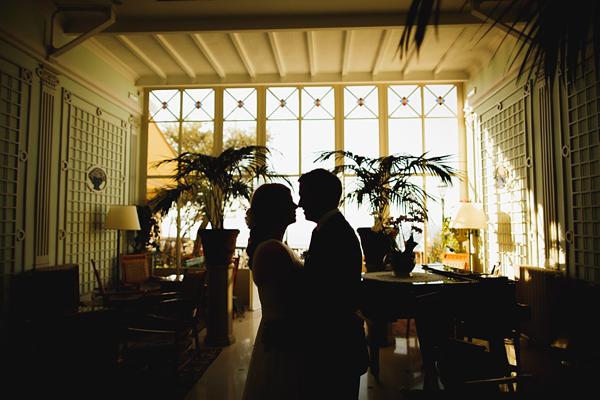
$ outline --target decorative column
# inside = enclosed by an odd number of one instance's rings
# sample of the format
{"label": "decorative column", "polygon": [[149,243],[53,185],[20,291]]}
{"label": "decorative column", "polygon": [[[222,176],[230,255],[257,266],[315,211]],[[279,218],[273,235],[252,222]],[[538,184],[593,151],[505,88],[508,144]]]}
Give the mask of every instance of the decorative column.
{"label": "decorative column", "polygon": [[35,266],[47,266],[50,262],[49,248],[50,220],[50,206],[52,167],[52,142],[54,119],[54,108],[56,89],[58,82],[57,74],[53,71],[44,66],[40,66],[36,71],[37,76],[41,79],[41,85],[39,120],[38,153],[35,210]]}

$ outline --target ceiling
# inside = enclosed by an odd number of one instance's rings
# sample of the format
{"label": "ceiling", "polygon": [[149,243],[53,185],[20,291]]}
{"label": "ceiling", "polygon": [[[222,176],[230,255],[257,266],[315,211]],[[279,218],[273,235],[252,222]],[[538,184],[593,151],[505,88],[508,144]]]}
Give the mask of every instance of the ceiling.
{"label": "ceiling", "polygon": [[[466,81],[488,63],[501,45],[506,42],[506,33],[499,24],[488,31],[490,24],[482,22],[482,15],[500,2],[453,0],[442,0],[438,31],[429,28],[419,54],[411,47],[403,58],[399,58],[398,45],[411,0],[124,0],[120,1],[80,0],[57,8],[56,21],[75,42],[91,51],[113,66],[137,85],[145,87],[219,85],[395,82],[400,81]],[[69,50],[67,46],[53,55],[57,57]],[[65,43],[54,44],[60,49]],[[65,3],[54,0],[56,5]]]}

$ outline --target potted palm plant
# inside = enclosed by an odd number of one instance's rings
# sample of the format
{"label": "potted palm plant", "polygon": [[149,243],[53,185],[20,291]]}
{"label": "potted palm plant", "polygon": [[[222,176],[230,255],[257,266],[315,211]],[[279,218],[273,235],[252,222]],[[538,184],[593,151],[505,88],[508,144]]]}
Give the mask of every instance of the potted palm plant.
{"label": "potted palm plant", "polygon": [[191,201],[200,208],[213,229],[199,229],[208,275],[207,333],[204,342],[210,346],[227,346],[236,342],[232,330],[233,278],[233,258],[239,229],[224,229],[225,211],[232,201],[239,198],[250,200],[253,189],[253,180],[261,178],[268,180],[276,176],[267,165],[269,150],[263,146],[247,146],[239,148],[230,147],[217,156],[186,152],[175,158],[162,161],[157,164],[173,164],[175,168],[175,185],[161,189],[149,202],[155,211],[166,214],[177,201]]}
{"label": "potted palm plant", "polygon": [[177,157],[158,162],[157,165],[172,164],[175,170],[174,179],[177,184],[160,189],[157,193],[149,202],[154,211],[164,215],[179,201],[192,202],[198,206],[213,229],[199,229],[207,262],[228,264],[232,260],[238,229],[224,229],[225,210],[235,199],[242,198],[249,200],[253,191],[253,180],[258,178],[269,179],[275,176],[270,170],[267,164],[269,152],[268,148],[261,146],[246,146],[239,148],[230,147],[217,156],[189,152],[183,153]]}
{"label": "potted palm plant", "polygon": [[[356,177],[355,186],[348,188],[345,199],[354,201],[360,206],[366,203],[375,218],[373,227],[357,229],[360,237],[368,271],[385,269],[385,256],[397,274],[408,274],[405,270],[411,266],[406,266],[401,272],[397,263],[405,262],[414,266],[414,256],[413,251],[417,244],[414,239],[413,232],[418,231],[418,224],[424,222],[427,216],[426,199],[433,199],[422,187],[413,182],[414,177],[423,174],[438,177],[444,184],[452,184],[452,177],[457,175],[456,169],[448,165],[449,155],[428,157],[426,153],[420,156],[400,154],[376,158],[362,156],[347,151],[339,150],[321,153],[316,161],[323,161],[333,157],[339,161],[333,172],[350,174]],[[396,206],[401,214],[395,218],[389,217],[389,206]],[[401,227],[402,223],[410,224],[409,239],[404,238]],[[396,240],[399,235],[404,247],[401,251]]]}

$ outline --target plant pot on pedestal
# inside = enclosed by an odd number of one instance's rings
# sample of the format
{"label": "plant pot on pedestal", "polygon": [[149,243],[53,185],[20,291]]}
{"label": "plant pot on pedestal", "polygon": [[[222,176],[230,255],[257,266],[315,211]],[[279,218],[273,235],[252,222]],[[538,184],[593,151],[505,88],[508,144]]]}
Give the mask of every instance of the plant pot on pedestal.
{"label": "plant pot on pedestal", "polygon": [[239,229],[207,229],[199,231],[203,247],[207,272],[207,331],[204,343],[209,346],[228,346],[236,342],[233,333],[233,258]]}

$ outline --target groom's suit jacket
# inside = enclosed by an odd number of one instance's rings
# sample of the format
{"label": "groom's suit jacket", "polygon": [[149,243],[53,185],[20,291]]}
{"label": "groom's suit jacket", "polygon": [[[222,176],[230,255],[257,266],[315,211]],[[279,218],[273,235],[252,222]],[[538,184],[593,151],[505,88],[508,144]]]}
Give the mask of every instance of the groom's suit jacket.
{"label": "groom's suit jacket", "polygon": [[[337,212],[329,217],[319,229],[314,229],[304,266],[305,280],[305,299],[316,327],[316,347],[323,346],[325,354],[330,354],[338,360],[335,364],[341,364],[362,371],[368,362],[368,356],[362,320],[356,314],[359,306],[362,257],[360,243],[354,230],[341,213]],[[334,347],[340,350],[332,354]]]}

